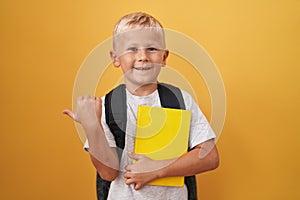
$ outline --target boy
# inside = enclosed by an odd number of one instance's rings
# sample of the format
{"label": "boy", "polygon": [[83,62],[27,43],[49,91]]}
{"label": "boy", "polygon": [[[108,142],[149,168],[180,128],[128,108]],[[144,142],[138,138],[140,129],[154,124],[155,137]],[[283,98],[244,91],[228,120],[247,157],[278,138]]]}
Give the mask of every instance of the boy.
{"label": "boy", "polygon": [[[176,159],[156,161],[145,156],[132,153],[134,150],[134,136],[136,128],[136,115],[138,105],[144,105],[162,107],[157,89],[157,78],[161,69],[165,65],[169,53],[165,46],[165,40],[162,25],[153,17],[145,13],[138,12],[124,16],[116,25],[114,31],[113,46],[114,50],[109,53],[115,67],[121,67],[124,77],[126,88],[127,110],[127,117],[125,145],[120,161],[117,154],[115,138],[106,122],[104,101],[106,97],[100,98],[89,96],[78,97],[76,113],[66,109],[63,112],[82,125],[86,133],[88,144],[84,145],[88,149],[92,162],[102,179],[112,181],[109,191],[108,199],[187,199],[187,187],[170,187],[147,185],[149,182],[158,178],[176,176],[188,176],[197,174],[217,168],[219,163],[217,150],[214,144],[215,135],[201,111],[190,95],[181,90],[186,109],[192,111],[189,141],[189,147],[190,151],[184,155]],[[132,160],[137,160],[133,165]]]}

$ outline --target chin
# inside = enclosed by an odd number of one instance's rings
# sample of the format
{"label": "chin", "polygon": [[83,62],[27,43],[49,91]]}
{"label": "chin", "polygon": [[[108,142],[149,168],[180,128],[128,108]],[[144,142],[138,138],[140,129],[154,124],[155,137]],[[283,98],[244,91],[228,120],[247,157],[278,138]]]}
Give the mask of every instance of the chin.
{"label": "chin", "polygon": [[131,82],[134,86],[135,84],[136,89],[138,89],[140,87],[148,85],[155,84],[157,83],[157,79],[141,79],[143,80],[139,79],[136,79],[132,82]]}

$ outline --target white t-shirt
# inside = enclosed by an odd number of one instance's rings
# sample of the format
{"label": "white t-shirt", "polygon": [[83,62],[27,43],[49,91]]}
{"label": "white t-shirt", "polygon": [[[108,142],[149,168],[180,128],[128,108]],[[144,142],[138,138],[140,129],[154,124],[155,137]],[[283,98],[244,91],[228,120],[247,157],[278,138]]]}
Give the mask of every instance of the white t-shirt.
{"label": "white t-shirt", "polygon": [[[157,107],[161,107],[159,95],[157,90],[147,96],[137,96],[133,95],[126,89],[127,107],[127,123],[126,130],[125,145],[120,164],[120,171],[116,179],[111,184],[108,199],[116,200],[123,199],[133,200],[131,199],[146,200],[152,199],[159,200],[164,200],[168,199],[177,200],[175,199],[182,200],[187,199],[187,190],[186,186],[182,187],[175,187],[155,186],[145,185],[141,190],[135,190],[133,185],[126,185],[123,175],[125,166],[132,163],[132,160],[128,157],[127,152],[134,152],[134,139],[136,127],[136,122],[137,110],[139,105],[144,105]],[[201,143],[216,137],[207,120],[195,102],[189,94],[182,90],[182,93],[185,104],[186,110],[190,110],[192,114],[191,119],[189,142],[189,148],[192,148]],[[101,120],[104,131],[110,147],[116,147],[115,139],[108,126],[105,119],[105,114],[104,97],[102,97],[102,116]],[[85,148],[88,148],[88,142],[85,143]]]}

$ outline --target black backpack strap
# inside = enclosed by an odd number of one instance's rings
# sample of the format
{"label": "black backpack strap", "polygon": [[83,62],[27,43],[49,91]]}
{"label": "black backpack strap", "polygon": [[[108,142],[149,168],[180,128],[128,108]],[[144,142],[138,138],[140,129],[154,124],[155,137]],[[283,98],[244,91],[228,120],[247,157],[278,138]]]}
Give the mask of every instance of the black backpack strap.
{"label": "black backpack strap", "polygon": [[185,106],[182,94],[180,89],[174,86],[167,84],[163,83],[159,83],[157,87],[162,107],[169,108],[181,109],[185,110]]}
{"label": "black backpack strap", "polygon": [[184,181],[188,191],[188,200],[197,200],[197,190],[196,179],[195,175],[191,176],[185,176],[185,177]]}
{"label": "black backpack strap", "polygon": [[[126,92],[124,83],[117,87],[108,93],[105,97],[105,109],[106,121],[115,139],[117,147],[117,152],[120,160],[125,144],[125,136],[127,117]],[[98,200],[107,200],[108,194],[111,182],[102,179],[97,172],[97,181],[96,187]]]}
{"label": "black backpack strap", "polygon": [[111,182],[109,181],[107,181],[101,178],[99,174],[97,172],[96,185],[97,199],[100,200],[107,200],[108,194],[110,187]]}
{"label": "black backpack strap", "polygon": [[127,108],[126,93],[125,86],[126,85],[122,84],[117,87],[108,93],[105,98],[105,109],[106,121],[115,139],[117,147],[121,149],[124,149],[125,143],[125,137],[127,118]]}
{"label": "black backpack strap", "polygon": [[[158,92],[159,94],[162,107],[169,108],[181,109],[186,110],[185,105],[183,97],[180,89],[174,86],[167,84],[163,83],[159,83],[158,86]],[[186,176],[184,181],[188,191],[188,199],[191,200],[197,200],[197,196],[196,177],[194,176]]]}

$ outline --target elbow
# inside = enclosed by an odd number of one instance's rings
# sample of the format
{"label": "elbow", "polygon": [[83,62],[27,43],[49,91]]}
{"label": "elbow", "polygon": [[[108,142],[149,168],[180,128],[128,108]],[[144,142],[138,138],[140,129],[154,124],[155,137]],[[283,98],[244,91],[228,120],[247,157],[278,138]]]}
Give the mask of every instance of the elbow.
{"label": "elbow", "polygon": [[210,170],[214,170],[218,168],[220,163],[219,161],[219,157],[217,155],[217,157],[211,160]]}
{"label": "elbow", "polygon": [[212,140],[202,144],[199,149],[199,154],[200,162],[202,162],[203,163],[205,167],[204,167],[202,172],[214,170],[218,168],[220,164],[219,156],[218,151],[215,144],[213,140]]}
{"label": "elbow", "polygon": [[212,154],[209,160],[210,162],[210,169],[208,170],[214,170],[218,168],[220,164],[219,155],[218,157],[218,152],[216,150],[215,148],[215,150]]}
{"label": "elbow", "polygon": [[100,177],[104,180],[109,181],[113,181],[118,175],[119,164],[118,160],[114,160],[110,161],[107,160],[103,162],[101,162],[97,159],[91,155],[91,158],[92,162],[96,169]]}
{"label": "elbow", "polygon": [[110,182],[114,180],[115,180],[115,179],[118,175],[118,170],[115,170],[113,169],[108,172],[99,172],[98,170],[98,172],[100,176],[103,180],[110,181]]}

